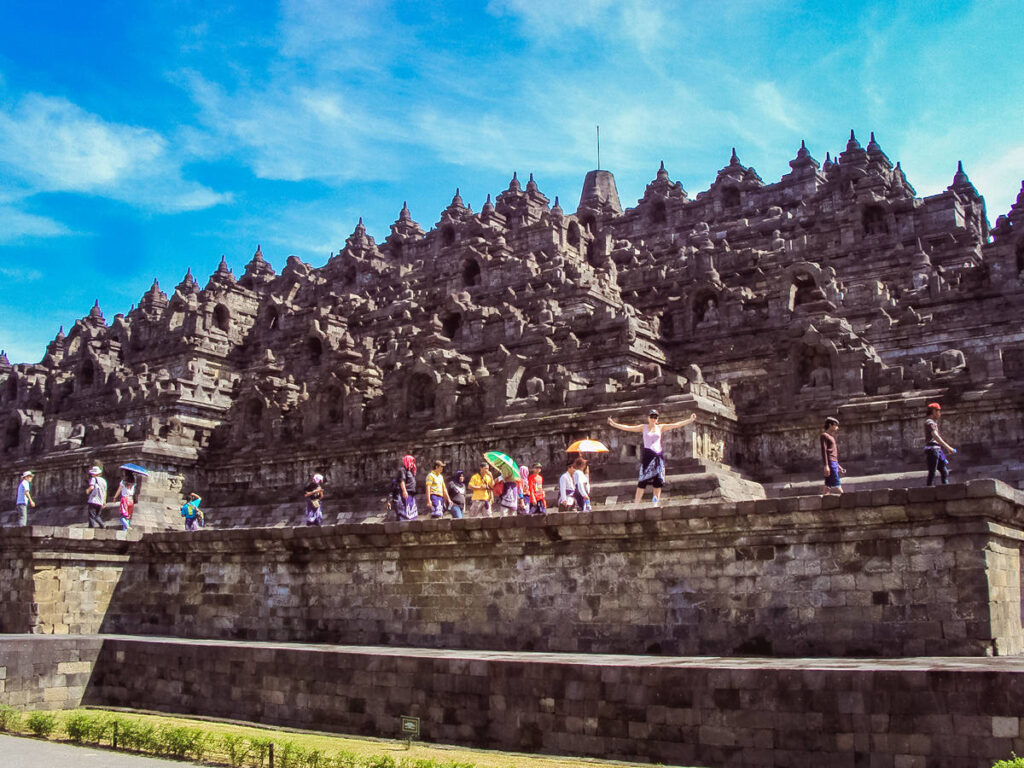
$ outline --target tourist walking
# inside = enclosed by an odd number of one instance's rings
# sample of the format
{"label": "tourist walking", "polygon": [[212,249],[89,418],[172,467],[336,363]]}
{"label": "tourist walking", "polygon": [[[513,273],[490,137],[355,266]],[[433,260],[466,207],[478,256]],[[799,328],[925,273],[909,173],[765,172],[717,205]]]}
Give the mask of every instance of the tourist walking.
{"label": "tourist walking", "polygon": [[135,473],[130,470],[123,470],[123,475],[116,492],[116,495],[119,501],[119,510],[122,530],[129,530],[138,493],[138,485]]}
{"label": "tourist walking", "polygon": [[559,511],[565,512],[575,509],[575,484],[573,480],[574,461],[569,461],[566,466],[566,470],[560,477],[558,483],[559,494],[558,499],[558,505]]}
{"label": "tourist walking", "polygon": [[305,511],[305,524],[308,526],[322,526],[323,518],[323,505],[324,491],[323,486],[324,478],[322,474],[318,473],[314,473],[311,477],[311,482],[306,485],[304,489]]}
{"label": "tourist walking", "polygon": [[28,509],[36,506],[31,494],[31,485],[34,475],[32,471],[23,471],[16,493],[16,507],[19,519],[19,525],[23,527],[28,526]]}
{"label": "tourist walking", "polygon": [[181,514],[184,519],[185,527],[185,531],[198,531],[200,527],[204,527],[204,516],[200,506],[202,499],[197,493],[191,493],[188,500],[181,508]]}
{"label": "tourist walking", "polygon": [[634,504],[642,501],[645,489],[648,485],[652,486],[652,503],[659,503],[665,479],[665,464],[662,437],[667,432],[687,426],[696,420],[696,413],[676,422],[659,423],[659,412],[653,409],[649,412],[647,424],[629,425],[622,424],[609,417],[608,424],[614,428],[624,431],[642,433],[643,444]]}
{"label": "tourist walking", "polygon": [[443,474],[445,463],[439,460],[434,462],[433,469],[427,476],[425,481],[426,491],[431,510],[431,518],[442,518],[445,508],[451,501]]}
{"label": "tourist walking", "polygon": [[470,478],[469,488],[472,493],[469,511],[471,516],[477,517],[490,516],[492,511],[491,505],[493,496],[494,478],[490,471],[490,465],[485,461],[480,464],[478,471]]}
{"label": "tourist walking", "polygon": [[574,461],[572,479],[574,487],[574,502],[578,512],[591,512],[590,484],[589,469],[587,466],[587,462],[583,457],[579,457]]}
{"label": "tourist walking", "polygon": [[836,494],[842,495],[843,491],[840,476],[847,471],[838,462],[838,446],[836,435],[839,429],[839,421],[834,417],[826,417],[823,431],[820,436],[820,445],[824,479],[823,495]]}
{"label": "tourist walking", "polygon": [[86,490],[89,528],[105,528],[102,514],[107,498],[108,489],[106,480],[102,477],[102,468],[95,464],[88,470],[89,482]]}
{"label": "tourist walking", "polygon": [[535,462],[532,466],[528,477],[527,486],[527,490],[529,502],[529,513],[533,515],[539,515],[546,514],[547,510],[546,500],[543,488],[543,478],[541,474],[542,466],[539,462]]}
{"label": "tourist walking", "polygon": [[450,509],[452,517],[458,519],[462,518],[466,509],[466,492],[467,490],[464,471],[457,470],[447,484],[450,501]]}
{"label": "tourist walking", "polygon": [[519,513],[522,500],[522,493],[519,479],[513,475],[504,476],[500,482],[501,486],[500,492],[496,487],[496,492],[499,496],[499,503],[501,516],[513,516]]}
{"label": "tourist walking", "polygon": [[956,454],[957,450],[944,440],[939,431],[939,421],[941,414],[941,404],[934,402],[927,405],[927,417],[925,421],[925,452],[927,471],[927,478],[926,485],[931,486],[934,481],[936,472],[938,472],[942,484],[948,484],[948,461],[947,454]]}
{"label": "tourist walking", "polygon": [[416,492],[416,473],[417,469],[415,459],[412,455],[404,455],[401,460],[401,465],[393,481],[393,488],[394,500],[393,504],[398,520],[412,520],[418,517],[417,505],[415,496]]}

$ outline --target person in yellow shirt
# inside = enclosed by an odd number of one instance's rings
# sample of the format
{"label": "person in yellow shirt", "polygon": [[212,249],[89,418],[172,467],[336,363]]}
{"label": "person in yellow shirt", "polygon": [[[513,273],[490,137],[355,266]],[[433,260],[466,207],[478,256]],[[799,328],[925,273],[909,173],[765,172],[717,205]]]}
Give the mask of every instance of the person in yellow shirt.
{"label": "person in yellow shirt", "polygon": [[441,461],[435,461],[432,472],[426,476],[426,489],[431,507],[431,518],[442,518],[445,506],[451,502],[443,475],[445,463]]}
{"label": "person in yellow shirt", "polygon": [[469,488],[472,492],[468,516],[491,516],[492,489],[494,485],[494,479],[486,462],[482,462],[477,473],[472,476],[469,483]]}

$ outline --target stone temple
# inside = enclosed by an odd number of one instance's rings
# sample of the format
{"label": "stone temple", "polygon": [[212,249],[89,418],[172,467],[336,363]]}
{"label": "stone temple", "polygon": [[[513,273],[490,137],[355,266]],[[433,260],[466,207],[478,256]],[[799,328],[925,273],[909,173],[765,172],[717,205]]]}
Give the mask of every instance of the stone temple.
{"label": "stone temple", "polygon": [[134,460],[156,470],[144,492],[141,525],[161,527],[160,510],[180,504],[181,492],[200,491],[222,526],[277,523],[293,514],[280,509],[315,469],[338,491],[327,507],[328,520],[363,519],[402,453],[470,469],[483,450],[498,447],[518,458],[543,461],[553,479],[574,436],[603,437],[615,447],[598,476],[625,477],[632,473],[636,447],[603,424],[610,413],[641,417],[654,404],[671,416],[696,410],[699,421],[669,448],[671,470],[702,476],[723,497],[748,498],[816,470],[815,437],[826,414],[841,419],[843,459],[852,477],[922,468],[922,404],[942,400],[949,437],[962,450],[953,472],[981,472],[1018,482],[1024,371],[1024,196],[990,230],[984,201],[960,166],[945,192],[922,199],[873,138],[864,148],[851,133],[845,151],[821,164],[801,145],[787,175],[768,185],[734,153],[709,189],[691,197],[661,166],[635,207],[623,211],[611,172],[590,171],[574,214],[514,175],[507,189],[474,213],[457,194],[428,232],[403,208],[381,244],[358,225],[341,250],[317,269],[291,256],[278,274],[258,249],[237,278],[223,259],[203,288],[190,271],[168,296],[156,282],[129,313],[107,322],[98,306],[53,339],[41,363],[12,365],[0,357],[0,469],[11,479],[27,467],[35,470],[40,522],[68,522],[61,509],[79,502],[83,466]]}
{"label": "stone temple", "polygon": [[[169,296],[156,283],[129,313],[107,322],[98,306],[51,342],[40,364],[0,364],[0,472],[12,489],[22,470],[35,470],[33,527],[0,531],[0,662],[0,701],[22,706],[123,705],[390,736],[401,714],[423,717],[426,739],[504,748],[713,766],[983,766],[1024,748],[1024,678],[1022,397],[1024,393],[1024,195],[990,228],[984,201],[959,165],[947,190],[922,199],[872,136],[865,148],[852,133],[844,151],[820,163],[801,145],[783,178],[767,184],[734,153],[709,189],[692,197],[660,167],[635,207],[623,209],[610,171],[590,171],[573,214],[519,177],[475,214],[457,194],[428,231],[404,207],[381,244],[359,224],[340,251],[317,269],[291,256],[278,274],[258,249],[237,278],[224,260],[202,288],[190,271]],[[550,488],[572,439],[604,439],[612,451],[594,463],[595,512],[530,518],[383,521],[380,497],[402,453],[469,470],[489,448],[543,463]],[[607,416],[638,422],[652,405],[671,419],[695,412],[698,420],[668,441],[669,488],[661,507],[628,504],[638,453],[633,436],[610,431]],[[150,467],[133,533],[84,529],[84,470],[97,461],[110,469],[127,460]],[[923,488],[923,409],[934,399],[943,403],[943,433],[957,448],[951,486]],[[846,496],[820,499],[817,436],[829,414],[841,419],[841,459],[851,474]],[[300,530],[300,488],[314,470],[326,475],[326,527]],[[177,508],[191,490],[202,494],[211,524],[200,534],[183,534]]]}

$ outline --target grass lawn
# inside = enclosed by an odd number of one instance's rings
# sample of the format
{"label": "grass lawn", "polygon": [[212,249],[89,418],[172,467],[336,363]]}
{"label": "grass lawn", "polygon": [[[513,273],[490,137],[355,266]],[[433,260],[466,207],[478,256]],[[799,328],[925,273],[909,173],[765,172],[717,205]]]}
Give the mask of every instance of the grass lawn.
{"label": "grass lawn", "polygon": [[565,768],[582,764],[597,766],[636,766],[641,764],[597,760],[588,758],[550,757],[413,742],[410,748],[404,741],[361,737],[346,737],[322,733],[199,718],[186,718],[146,712],[88,708],[59,712],[20,713],[4,707],[0,717],[0,730],[14,734],[42,736],[48,739],[111,747],[114,721],[118,723],[119,749],[180,758],[211,764],[265,768],[269,765],[267,743],[274,743],[275,768]]}

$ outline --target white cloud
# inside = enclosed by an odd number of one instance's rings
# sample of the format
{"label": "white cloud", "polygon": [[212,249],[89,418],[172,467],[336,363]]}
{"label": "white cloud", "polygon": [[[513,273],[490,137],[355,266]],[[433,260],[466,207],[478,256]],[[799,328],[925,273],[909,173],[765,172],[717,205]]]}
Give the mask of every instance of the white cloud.
{"label": "white cloud", "polygon": [[193,72],[185,73],[185,84],[200,109],[201,119],[207,132],[206,140],[215,142],[220,152],[237,155],[261,178],[290,181],[312,179],[339,181],[355,178],[372,178],[383,172],[382,154],[387,154],[383,139],[397,140],[402,136],[394,124],[365,108],[341,89],[327,84],[299,85],[288,75],[261,89],[243,87],[232,93]]}
{"label": "white cloud", "polygon": [[0,201],[0,243],[13,243],[29,238],[40,238],[64,236],[72,233],[65,225],[58,221],[46,217],[28,213],[11,204]]}
{"label": "white cloud", "polygon": [[21,268],[20,267],[0,267],[0,275],[6,280],[17,282],[30,282],[39,280],[43,277],[43,273],[36,269],[30,268]]}
{"label": "white cloud", "polygon": [[177,155],[173,146],[164,136],[150,129],[108,122],[65,99],[31,92],[15,103],[0,106],[0,166],[8,177],[5,185],[8,191],[17,190],[22,196],[46,192],[68,192],[98,195],[159,212],[175,212],[208,207],[227,201],[231,197],[182,178],[181,166],[187,159]]}
{"label": "white cloud", "polygon": [[774,82],[760,82],[755,85],[753,91],[753,97],[756,104],[763,116],[788,128],[795,131],[801,130],[802,120],[797,109],[789,102],[782,95]]}

